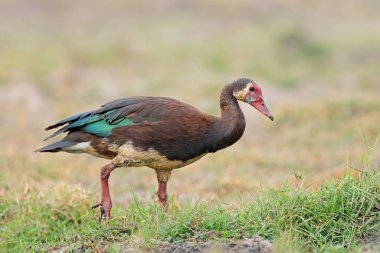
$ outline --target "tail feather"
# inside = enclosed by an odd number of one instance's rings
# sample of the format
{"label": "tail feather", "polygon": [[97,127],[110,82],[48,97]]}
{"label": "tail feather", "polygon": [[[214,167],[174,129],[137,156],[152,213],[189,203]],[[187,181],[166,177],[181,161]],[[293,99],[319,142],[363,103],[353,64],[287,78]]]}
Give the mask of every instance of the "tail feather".
{"label": "tail feather", "polygon": [[92,111],[87,112],[81,113],[80,113],[65,119],[58,122],[44,129],[46,130],[50,130],[56,128],[65,124],[70,123],[79,119],[81,119],[90,115],[91,115]]}
{"label": "tail feather", "polygon": [[77,144],[76,142],[68,141],[60,141],[55,143],[54,143],[41,148],[37,150],[34,151],[37,152],[57,152],[61,151],[61,148],[68,147]]}

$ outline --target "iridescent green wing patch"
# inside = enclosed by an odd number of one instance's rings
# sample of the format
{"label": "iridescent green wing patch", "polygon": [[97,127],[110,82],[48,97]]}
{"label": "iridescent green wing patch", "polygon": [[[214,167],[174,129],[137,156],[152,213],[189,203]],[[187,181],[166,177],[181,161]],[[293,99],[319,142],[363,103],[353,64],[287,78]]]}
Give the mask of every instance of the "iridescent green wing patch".
{"label": "iridescent green wing patch", "polygon": [[122,126],[135,125],[135,124],[132,119],[130,119],[126,118],[122,120],[115,124],[111,124],[104,120],[101,120],[87,124],[81,128],[82,131],[96,135],[102,137],[106,137],[110,135],[111,135],[112,131],[113,128]]}

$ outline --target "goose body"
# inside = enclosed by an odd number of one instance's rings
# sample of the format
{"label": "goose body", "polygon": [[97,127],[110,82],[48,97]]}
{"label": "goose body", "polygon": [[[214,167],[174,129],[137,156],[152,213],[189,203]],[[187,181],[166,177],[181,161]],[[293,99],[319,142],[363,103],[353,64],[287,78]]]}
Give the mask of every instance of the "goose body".
{"label": "goose body", "polygon": [[239,140],[245,130],[245,119],[237,101],[239,100],[249,103],[261,112],[273,120],[273,117],[265,106],[261,90],[251,79],[243,78],[224,86],[220,96],[221,118],[205,114],[192,106],[172,98],[160,97],[133,97],[120,99],[104,104],[99,109],[75,115],[60,121],[46,128],[48,130],[61,127],[46,139],[51,138],[63,133],[68,133],[62,140],[43,147],[36,151],[43,152],[53,152],[86,153],[111,160],[111,162],[102,168],[101,178],[102,186],[102,202],[95,206],[101,206],[102,215],[109,219],[112,205],[108,187],[108,177],[112,170],[118,167],[135,167],[146,166],[152,168],[156,171],[159,184],[158,195],[161,204],[166,205],[166,182],[170,179],[171,170],[183,167],[199,159],[205,155],[227,147]]}

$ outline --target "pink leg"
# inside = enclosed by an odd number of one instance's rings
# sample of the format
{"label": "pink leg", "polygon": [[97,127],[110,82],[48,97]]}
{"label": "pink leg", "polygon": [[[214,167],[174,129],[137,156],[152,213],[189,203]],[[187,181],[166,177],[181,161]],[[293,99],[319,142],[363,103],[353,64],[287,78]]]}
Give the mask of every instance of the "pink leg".
{"label": "pink leg", "polygon": [[102,167],[101,172],[101,181],[102,195],[102,199],[100,203],[96,205],[95,205],[91,208],[95,208],[100,207],[101,213],[101,218],[105,218],[107,220],[111,218],[110,212],[111,214],[112,203],[110,195],[109,190],[108,180],[111,172],[116,168],[116,166],[114,162],[112,162]]}
{"label": "pink leg", "polygon": [[158,189],[157,194],[159,201],[162,207],[166,207],[167,201],[167,181],[169,180],[171,173],[171,171],[169,170],[162,170],[160,171],[156,170],[158,182]]}
{"label": "pink leg", "polygon": [[159,182],[157,194],[159,201],[162,207],[165,207],[167,203],[167,183],[165,182]]}

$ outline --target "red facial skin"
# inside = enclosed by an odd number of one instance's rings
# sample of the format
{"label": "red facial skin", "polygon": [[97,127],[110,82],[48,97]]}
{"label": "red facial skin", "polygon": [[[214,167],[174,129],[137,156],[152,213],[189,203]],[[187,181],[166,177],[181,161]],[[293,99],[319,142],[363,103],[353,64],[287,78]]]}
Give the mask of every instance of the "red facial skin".
{"label": "red facial skin", "polygon": [[[256,83],[251,86],[246,95],[246,102],[253,106],[255,108],[260,112],[266,116],[273,121],[274,119],[273,115],[272,115],[267,107],[266,107],[262,92],[260,87],[256,84]],[[252,88],[253,86],[254,90],[252,92]]]}

